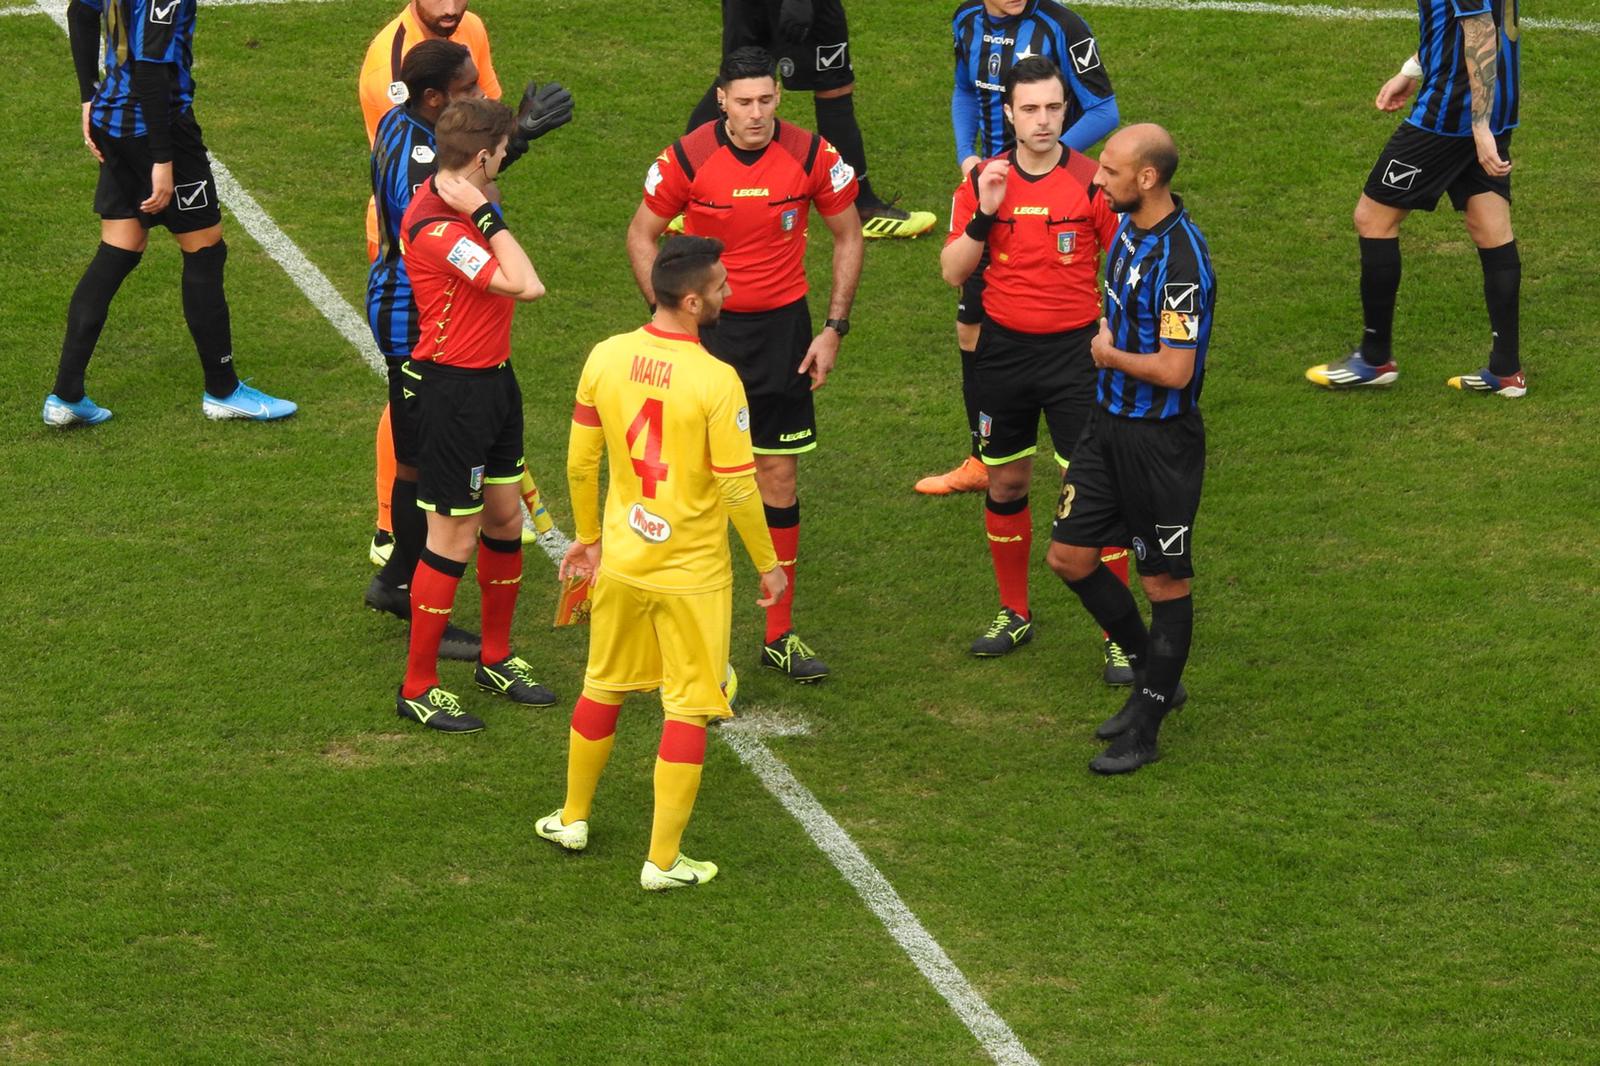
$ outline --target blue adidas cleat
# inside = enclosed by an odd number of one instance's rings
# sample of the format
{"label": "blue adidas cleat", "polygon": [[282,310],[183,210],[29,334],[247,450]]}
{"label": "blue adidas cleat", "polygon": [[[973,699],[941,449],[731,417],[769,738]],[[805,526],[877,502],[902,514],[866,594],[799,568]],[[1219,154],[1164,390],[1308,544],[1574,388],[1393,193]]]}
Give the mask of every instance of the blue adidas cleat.
{"label": "blue adidas cleat", "polygon": [[207,393],[203,394],[202,409],[205,416],[212,420],[239,419],[268,421],[286,418],[298,411],[298,405],[291,401],[275,398],[241,382],[234,392],[224,398],[218,398]]}
{"label": "blue adidas cleat", "polygon": [[42,411],[42,418],[46,425],[63,428],[78,425],[94,425],[109,420],[113,413],[108,409],[98,406],[86,394],[81,400],[71,403],[62,400],[56,395],[52,393],[45,399]]}
{"label": "blue adidas cleat", "polygon": [[1456,389],[1496,395],[1508,398],[1519,398],[1526,395],[1527,385],[1524,372],[1520,370],[1511,375],[1496,376],[1486,368],[1474,373],[1456,376],[1447,379],[1447,385]]}
{"label": "blue adidas cleat", "polygon": [[1314,384],[1333,390],[1339,390],[1366,387],[1386,387],[1395,382],[1398,376],[1397,366],[1392,359],[1381,366],[1374,366],[1366,361],[1357,350],[1339,362],[1317,365],[1306,370],[1305,377]]}

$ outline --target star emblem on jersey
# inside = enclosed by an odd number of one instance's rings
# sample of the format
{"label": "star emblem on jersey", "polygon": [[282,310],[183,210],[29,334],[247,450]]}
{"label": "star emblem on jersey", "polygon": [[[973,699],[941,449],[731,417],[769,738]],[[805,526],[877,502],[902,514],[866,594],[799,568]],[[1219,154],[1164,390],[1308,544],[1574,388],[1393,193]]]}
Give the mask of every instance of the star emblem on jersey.
{"label": "star emblem on jersey", "polygon": [[1015,53],[1013,58],[1015,63],[1016,62],[1033,57],[1039,54],[1031,50],[1031,45],[1025,45],[1022,51]]}
{"label": "star emblem on jersey", "polygon": [[1402,191],[1411,189],[1417,176],[1420,172],[1420,166],[1406,163],[1399,160],[1391,160],[1386,167],[1382,180],[1383,184]]}
{"label": "star emblem on jersey", "polygon": [[1127,288],[1132,289],[1137,287],[1142,276],[1139,265],[1136,262],[1129,270],[1127,276]]}
{"label": "star emblem on jersey", "polygon": [[1074,69],[1079,75],[1101,66],[1095,38],[1089,39],[1069,45],[1069,53],[1071,57]]}

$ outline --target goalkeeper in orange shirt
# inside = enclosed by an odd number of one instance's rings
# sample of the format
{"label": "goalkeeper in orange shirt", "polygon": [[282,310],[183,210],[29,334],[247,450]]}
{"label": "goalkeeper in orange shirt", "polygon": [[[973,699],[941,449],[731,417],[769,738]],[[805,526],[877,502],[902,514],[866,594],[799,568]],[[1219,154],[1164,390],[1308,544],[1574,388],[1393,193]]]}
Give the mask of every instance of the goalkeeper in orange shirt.
{"label": "goalkeeper in orange shirt", "polygon": [[[593,579],[590,647],[584,689],[570,721],[567,795],[561,808],[536,822],[536,834],[572,851],[585,848],[593,796],[612,748],[617,717],[625,694],[660,689],[665,719],[654,774],[655,808],[649,853],[639,880],[647,891],[700,885],[717,875],[715,864],[685,858],[679,847],[699,788],[709,720],[732,716],[722,684],[727,672],[733,581],[727,525],[731,519],[760,575],[763,607],[775,602],[786,588],[756,486],[746,398],[737,373],[699,345],[700,328],[715,321],[730,290],[718,240],[684,236],[667,240],[654,261],[650,279],[658,303],[651,324],[596,345],[582,370],[570,433],[567,471],[578,536],[561,563],[561,576],[584,575]],[[601,454],[609,456],[609,485],[602,528],[598,521]]]}

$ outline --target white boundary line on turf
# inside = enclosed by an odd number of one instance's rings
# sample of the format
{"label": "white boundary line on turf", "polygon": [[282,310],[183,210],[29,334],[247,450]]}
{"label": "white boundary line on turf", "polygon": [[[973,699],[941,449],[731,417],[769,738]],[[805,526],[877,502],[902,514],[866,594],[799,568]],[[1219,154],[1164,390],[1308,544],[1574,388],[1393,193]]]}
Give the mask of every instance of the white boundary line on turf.
{"label": "white boundary line on turf", "polygon": [[[1250,14],[1280,15],[1330,20],[1363,21],[1415,21],[1418,13],[1411,9],[1340,7],[1322,4],[1281,4],[1248,0],[1080,0],[1080,6],[1090,8],[1101,7],[1115,9],[1173,11],[1211,11]],[[1522,27],[1594,34],[1600,34],[1600,22],[1563,19],[1528,18],[1520,20]]]}
{"label": "white boundary line on turf", "polygon": [[718,733],[741,761],[794,818],[857,893],[923,975],[996,1063],[1006,1066],[1037,1066],[1037,1060],[1030,1054],[1004,1020],[995,1013],[850,836],[762,740],[757,729],[736,730],[724,727]]}

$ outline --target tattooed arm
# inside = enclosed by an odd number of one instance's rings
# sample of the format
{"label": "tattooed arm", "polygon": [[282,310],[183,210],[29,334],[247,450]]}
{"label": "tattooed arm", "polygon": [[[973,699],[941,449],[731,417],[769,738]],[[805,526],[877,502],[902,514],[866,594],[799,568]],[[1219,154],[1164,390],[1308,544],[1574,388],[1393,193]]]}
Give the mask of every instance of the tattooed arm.
{"label": "tattooed arm", "polygon": [[1510,173],[1512,163],[1501,158],[1490,128],[1490,118],[1494,103],[1498,75],[1497,46],[1499,33],[1489,13],[1464,17],[1459,23],[1463,35],[1470,90],[1472,129],[1480,165],[1488,174],[1498,177]]}

